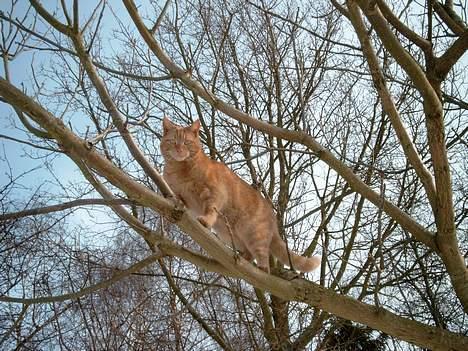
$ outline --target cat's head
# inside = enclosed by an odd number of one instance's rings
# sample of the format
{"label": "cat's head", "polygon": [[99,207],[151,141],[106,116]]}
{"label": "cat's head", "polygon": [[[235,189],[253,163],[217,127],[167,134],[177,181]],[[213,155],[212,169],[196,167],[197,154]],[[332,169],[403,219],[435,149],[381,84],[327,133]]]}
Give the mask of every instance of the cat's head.
{"label": "cat's head", "polygon": [[161,149],[162,153],[165,158],[177,161],[184,161],[189,159],[196,155],[201,150],[201,146],[199,136],[200,121],[197,120],[187,127],[182,127],[172,123],[167,117],[163,117],[163,136],[161,142]]}

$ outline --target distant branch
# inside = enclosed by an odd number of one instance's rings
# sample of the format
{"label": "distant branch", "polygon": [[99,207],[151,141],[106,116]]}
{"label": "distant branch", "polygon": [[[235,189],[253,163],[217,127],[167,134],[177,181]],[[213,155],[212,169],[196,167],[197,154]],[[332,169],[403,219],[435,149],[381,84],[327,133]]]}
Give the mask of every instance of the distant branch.
{"label": "distant branch", "polygon": [[19,139],[9,136],[1,134],[0,133],[0,138],[7,140],[16,142],[22,144],[30,146],[34,148],[41,149],[46,151],[53,152],[62,153],[62,151],[58,149],[54,149],[52,148],[39,145],[23,140]]}
{"label": "distant branch", "polygon": [[4,302],[28,304],[35,304],[59,302],[70,300],[75,300],[83,296],[91,294],[99,290],[106,288],[128,276],[143,269],[164,256],[162,253],[155,253],[131,266],[127,269],[119,271],[116,273],[109,279],[88,287],[76,292],[61,295],[40,297],[36,298],[24,298],[5,296],[0,296],[0,301]]}
{"label": "distant branch", "polygon": [[111,200],[99,199],[80,199],[72,201],[54,205],[31,209],[0,215],[0,221],[3,221],[11,219],[17,219],[29,216],[33,216],[66,210],[71,208],[83,206],[102,205],[106,205],[108,206],[118,204],[135,204],[131,201],[126,199],[115,199]]}
{"label": "distant branch", "polygon": [[150,31],[154,35],[158,29],[163,19],[171,2],[171,0],[167,0],[163,8],[154,25]]}
{"label": "distant branch", "polygon": [[[21,23],[10,18],[0,11],[0,19],[8,22],[14,25],[22,31],[27,33],[32,36],[39,39],[43,42],[55,48],[59,51],[77,57],[77,53],[38,33],[28,28]],[[136,80],[150,81],[157,82],[174,79],[171,75],[155,76],[149,76],[141,75],[119,70],[107,66],[100,62],[93,60],[93,64],[98,68],[107,72],[111,74],[117,75]],[[38,48],[24,44],[22,45],[26,48]],[[51,48],[46,50],[56,50]]]}
{"label": "distant branch", "polygon": [[325,37],[311,30],[292,20],[274,12],[268,10],[254,3],[255,2],[248,1],[249,4],[268,15],[275,17],[281,20],[291,24],[300,29],[324,41],[328,42],[332,44],[359,51],[362,49],[359,47],[344,43],[333,40],[327,37]]}

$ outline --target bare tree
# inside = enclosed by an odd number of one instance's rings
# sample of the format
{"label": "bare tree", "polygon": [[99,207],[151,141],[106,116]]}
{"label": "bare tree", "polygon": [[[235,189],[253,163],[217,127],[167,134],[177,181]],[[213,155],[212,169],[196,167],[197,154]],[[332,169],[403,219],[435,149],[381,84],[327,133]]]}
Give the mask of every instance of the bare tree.
{"label": "bare tree", "polygon": [[[468,311],[466,147],[467,117],[466,61],[464,55],[468,47],[467,13],[462,1],[392,2],[363,0],[300,2],[233,1],[115,2],[58,2],[52,5],[31,0],[28,5],[13,1],[0,12],[3,70],[0,79],[0,96],[5,129],[4,145],[21,145],[29,168],[17,162],[19,155],[4,147],[0,221],[2,349],[31,349],[52,346],[62,349],[131,349],[146,350],[225,349],[229,350],[368,349],[468,349],[466,318]],[[176,198],[161,176],[162,160],[159,149],[162,116],[166,115],[183,125],[200,119],[206,154],[228,165],[273,203],[280,232],[290,248],[307,256],[320,251],[323,260],[320,272],[307,278],[294,275],[272,260],[271,276],[239,257],[196,221]]]}

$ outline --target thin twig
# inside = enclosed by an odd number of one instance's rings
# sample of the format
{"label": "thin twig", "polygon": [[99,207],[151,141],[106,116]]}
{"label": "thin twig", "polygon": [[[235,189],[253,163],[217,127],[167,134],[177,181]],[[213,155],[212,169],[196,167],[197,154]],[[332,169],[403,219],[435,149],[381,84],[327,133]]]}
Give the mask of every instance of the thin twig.
{"label": "thin twig", "polygon": [[158,29],[163,19],[171,1],[172,0],[167,0],[163,8],[154,25],[151,29],[150,32],[154,35]]}

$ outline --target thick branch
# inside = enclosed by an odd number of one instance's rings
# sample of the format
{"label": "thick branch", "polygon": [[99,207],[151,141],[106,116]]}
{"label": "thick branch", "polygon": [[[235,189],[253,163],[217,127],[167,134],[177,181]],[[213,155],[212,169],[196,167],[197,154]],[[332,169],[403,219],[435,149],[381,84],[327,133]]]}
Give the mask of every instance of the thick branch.
{"label": "thick branch", "polygon": [[[24,126],[31,133],[39,138],[48,139],[50,139],[50,137],[45,131],[38,129],[31,124],[26,117],[23,112],[14,107],[13,108],[17,115]],[[9,67],[9,62],[8,53],[5,51],[2,56],[5,75],[6,80],[10,82],[11,82],[10,72]]]}
{"label": "thick branch", "polygon": [[388,115],[401,145],[409,162],[415,170],[423,185],[433,210],[436,205],[436,193],[434,181],[432,175],[425,166],[415,146],[407,132],[405,127],[402,122],[400,116],[387,87],[384,76],[378,62],[377,56],[367,34],[367,32],[358,7],[351,1],[348,6],[350,14],[350,18],[363,48],[363,52],[367,60],[372,77],[377,91],[382,101],[383,108]]}
{"label": "thick branch", "polygon": [[[442,111],[442,105],[437,94],[432,87],[425,74],[422,68],[405,49],[389,27],[385,19],[379,9],[379,7],[367,0],[356,0],[356,1],[377,33],[384,46],[413,81],[417,89],[421,94],[426,102],[430,105],[431,109],[435,111]],[[349,3],[353,3],[355,0],[350,0]]]}
{"label": "thick branch", "polygon": [[464,55],[468,49],[468,30],[465,31],[447,50],[441,57],[436,60],[436,65],[435,69],[440,79],[444,79],[447,75],[451,69],[460,59]]}
{"label": "thick branch", "polygon": [[44,8],[38,1],[34,0],[30,0],[31,4],[34,8],[40,15],[43,18],[51,25],[60,32],[66,35],[68,35],[72,33],[72,29],[71,27],[64,24],[59,21]]}
{"label": "thick branch", "polygon": [[427,40],[420,36],[408,27],[402,22],[399,19],[386,4],[385,0],[377,0],[378,5],[384,16],[395,29],[396,29],[409,40],[426,52],[430,51],[432,48],[431,43]]}
{"label": "thick branch", "polygon": [[462,35],[465,30],[466,32],[466,25],[456,14],[451,6],[446,6],[442,5],[439,1],[435,0],[431,2],[436,12],[442,20],[454,34],[458,35]]}

